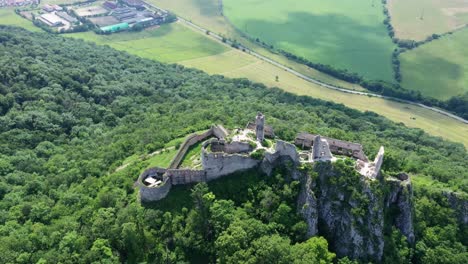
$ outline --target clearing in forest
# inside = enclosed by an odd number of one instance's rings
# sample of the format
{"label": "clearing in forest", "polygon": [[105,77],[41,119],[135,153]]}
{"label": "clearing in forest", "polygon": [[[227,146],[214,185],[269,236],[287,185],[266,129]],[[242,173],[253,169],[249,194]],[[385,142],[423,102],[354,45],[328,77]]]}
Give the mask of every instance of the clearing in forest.
{"label": "clearing in forest", "polygon": [[468,28],[467,28],[433,41],[410,51],[400,54],[402,75],[403,77],[402,84],[405,88],[419,91],[424,95],[443,100],[448,99],[453,96],[459,95],[468,92],[468,49],[465,47],[468,42]]}
{"label": "clearing in forest", "polygon": [[440,34],[454,30],[468,24],[468,0],[388,0],[388,8],[390,12],[395,33],[397,38],[415,40],[419,41],[424,39],[433,34]]}
{"label": "clearing in forest", "polygon": [[326,64],[338,69],[345,69],[349,71],[358,73],[368,79],[393,81],[391,58],[392,52],[395,46],[392,42],[384,25],[383,5],[380,1],[370,0],[342,0],[338,5],[336,1],[306,0],[287,1],[281,0],[260,1],[244,0],[224,0],[224,15],[240,30],[252,37],[278,48],[303,57],[312,62]]}

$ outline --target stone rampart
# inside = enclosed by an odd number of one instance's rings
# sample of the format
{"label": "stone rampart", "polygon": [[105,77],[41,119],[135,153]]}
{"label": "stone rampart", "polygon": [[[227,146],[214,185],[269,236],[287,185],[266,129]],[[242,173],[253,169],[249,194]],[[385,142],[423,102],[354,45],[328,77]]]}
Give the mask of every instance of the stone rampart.
{"label": "stone rampart", "polygon": [[223,138],[228,135],[227,134],[227,130],[222,126],[217,125],[219,126],[213,126],[208,130],[202,134],[197,134],[195,133],[188,136],[186,140],[182,143],[176,155],[171,162],[169,169],[177,169],[180,165],[186,153],[189,149],[189,148],[197,143],[206,139],[212,136],[214,136],[218,138]]}
{"label": "stone rampart", "polygon": [[[151,168],[146,170],[139,176],[138,181],[140,196],[141,201],[145,202],[156,201],[166,197],[170,190],[172,185],[170,179],[165,175],[166,169],[160,168]],[[146,178],[151,176],[152,177],[160,177],[164,183],[156,187],[150,187],[146,186],[143,182]]]}
{"label": "stone rampart", "polygon": [[213,180],[232,173],[253,168],[260,164],[260,160],[254,159],[247,155],[237,154],[215,153],[208,153],[204,148],[202,151],[202,161],[203,167],[206,172],[206,177],[207,181]]}
{"label": "stone rampart", "polygon": [[206,180],[206,174],[205,170],[199,170],[181,169],[177,169],[175,170],[169,169],[166,174],[171,180],[172,185],[188,184],[193,183],[205,182]]}

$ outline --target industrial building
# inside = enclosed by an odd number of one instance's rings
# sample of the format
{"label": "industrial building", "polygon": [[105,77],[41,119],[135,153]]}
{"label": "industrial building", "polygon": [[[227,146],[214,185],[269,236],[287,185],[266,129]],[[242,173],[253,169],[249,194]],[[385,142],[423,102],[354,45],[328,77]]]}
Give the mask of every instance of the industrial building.
{"label": "industrial building", "polygon": [[56,27],[60,26],[64,24],[61,18],[55,14],[51,13],[47,13],[40,16],[39,19],[43,22],[52,27]]}
{"label": "industrial building", "polygon": [[62,18],[71,23],[75,23],[79,21],[75,18],[71,16],[65,12],[56,12],[56,15]]}
{"label": "industrial building", "polygon": [[120,23],[118,24],[117,24],[99,28],[102,29],[100,30],[106,33],[112,33],[120,31],[129,29],[130,27],[128,23]]}

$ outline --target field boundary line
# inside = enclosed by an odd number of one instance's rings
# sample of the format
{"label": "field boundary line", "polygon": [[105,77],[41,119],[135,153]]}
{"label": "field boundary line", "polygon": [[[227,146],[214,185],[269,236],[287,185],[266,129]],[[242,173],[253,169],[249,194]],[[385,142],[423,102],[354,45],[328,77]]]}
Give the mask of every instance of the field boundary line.
{"label": "field boundary line", "polygon": [[[260,54],[240,44],[237,44],[239,50],[245,51],[245,53],[249,54],[259,59],[269,63],[286,71],[308,82],[313,83],[322,87],[346,93],[365,96],[374,97],[407,104],[421,107],[425,109],[430,110],[435,112],[446,116],[468,125],[468,120],[446,111],[419,103],[397,98],[371,93],[350,90],[334,86],[323,82],[305,75],[286,66],[274,60]],[[178,20],[183,22],[195,30],[206,33],[206,32],[210,32],[207,36],[217,40],[222,43],[229,46],[234,43],[229,40],[224,38],[219,35],[208,30],[194,23],[179,16],[177,16]],[[166,12],[168,11],[147,2],[143,1],[147,6]]]}

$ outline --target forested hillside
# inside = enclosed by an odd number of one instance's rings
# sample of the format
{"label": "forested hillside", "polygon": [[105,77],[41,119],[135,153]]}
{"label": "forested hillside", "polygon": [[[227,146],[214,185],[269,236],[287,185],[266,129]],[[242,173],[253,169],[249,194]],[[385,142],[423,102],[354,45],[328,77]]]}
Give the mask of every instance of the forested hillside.
{"label": "forested hillside", "polygon": [[465,200],[468,189],[468,155],[464,146],[429,136],[420,130],[407,128],[370,112],[363,113],[332,103],[293,95],[242,79],[228,79],[221,76],[212,76],[177,65],[168,65],[128,55],[110,48],[42,33],[34,33],[14,28],[0,26],[0,263],[133,263],[146,261],[150,263],[201,262],[239,263],[243,261],[273,263],[313,263],[322,260],[326,263],[336,259],[324,238],[318,237],[304,240],[305,224],[295,213],[294,201],[298,191],[297,182],[287,180],[285,172],[277,171],[277,177],[270,179],[252,172],[234,177],[229,181],[197,185],[188,196],[189,189],[179,188],[159,204],[140,206],[133,185],[139,174],[147,165],[143,160],[115,173],[116,168],[128,156],[147,153],[160,149],[169,141],[206,128],[215,123],[231,128],[245,125],[258,110],[263,112],[279,137],[291,141],[297,132],[306,131],[362,143],[371,159],[381,144],[388,150],[383,168],[387,173],[406,172],[411,174],[415,184],[416,244],[411,248],[398,232],[390,230],[386,237],[385,262],[392,263],[412,261],[416,263],[468,263],[468,234],[459,212],[447,198],[447,192],[456,191],[458,199]]}

